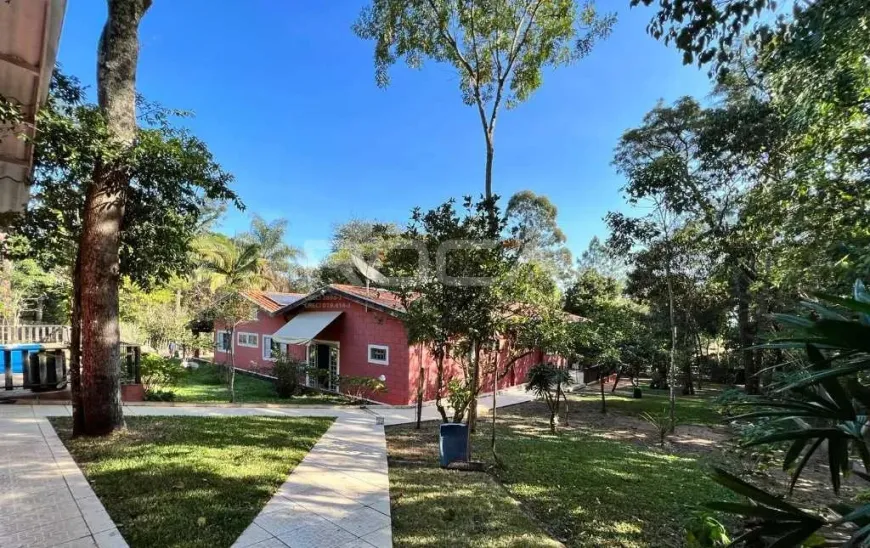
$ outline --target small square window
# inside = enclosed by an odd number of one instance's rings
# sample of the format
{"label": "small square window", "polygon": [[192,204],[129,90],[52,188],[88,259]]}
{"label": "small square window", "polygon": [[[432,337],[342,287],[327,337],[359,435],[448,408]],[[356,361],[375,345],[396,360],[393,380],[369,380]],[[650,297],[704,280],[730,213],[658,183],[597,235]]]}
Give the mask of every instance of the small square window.
{"label": "small square window", "polygon": [[371,363],[381,365],[389,365],[389,349],[387,346],[379,345],[368,345],[368,362]]}

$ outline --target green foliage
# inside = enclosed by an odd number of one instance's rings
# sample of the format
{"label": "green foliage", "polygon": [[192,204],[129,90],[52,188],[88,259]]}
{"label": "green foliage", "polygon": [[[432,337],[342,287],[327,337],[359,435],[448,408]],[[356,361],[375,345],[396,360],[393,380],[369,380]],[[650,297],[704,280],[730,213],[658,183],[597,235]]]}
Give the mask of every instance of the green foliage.
{"label": "green foliage", "polygon": [[352,260],[353,255],[380,270],[386,275],[391,275],[390,265],[384,262],[391,249],[402,242],[401,230],[396,224],[356,219],[351,219],[334,227],[331,239],[329,255],[322,261],[317,270],[316,274],[319,284],[340,283],[349,283],[355,285],[364,285],[364,280],[356,273]]}
{"label": "green foliage", "polygon": [[145,390],[145,401],[170,402],[175,401],[175,395],[174,391],[161,389],[150,388]]}
{"label": "green foliage", "polygon": [[284,398],[290,398],[298,394],[300,387],[300,380],[304,375],[307,367],[306,363],[294,359],[283,353],[279,353],[275,358],[273,369],[273,374],[276,378],[275,383],[275,389],[279,397]]}
{"label": "green foliage", "polygon": [[[122,160],[130,178],[121,235],[120,273],[144,288],[167,281],[175,274],[185,272],[189,266],[190,242],[210,201],[226,201],[242,206],[236,195],[229,187],[233,178],[218,165],[205,144],[185,129],[172,124],[174,119],[185,114],[139,99],[140,125],[135,146]],[[80,232],[86,182],[90,181],[96,165],[117,154],[107,133],[102,115],[97,105],[86,103],[82,86],[76,79],[55,71],[48,102],[40,111],[38,117],[39,132],[34,143],[34,179],[33,196],[25,213],[13,228],[13,232],[26,238],[28,245],[20,249],[24,256],[32,256],[47,270],[57,266],[71,269]]]}
{"label": "green foliage", "polygon": [[572,378],[567,370],[550,363],[539,363],[530,368],[527,379],[526,390],[534,393],[538,399],[543,400],[547,405],[550,412],[550,429],[552,433],[556,432],[555,418],[557,416],[563,392],[572,382]]}
{"label": "green foliage", "polygon": [[710,513],[704,512],[697,512],[686,526],[686,542],[687,548],[723,548],[731,544],[726,527]]}
{"label": "green foliage", "polygon": [[[776,319],[789,330],[766,345],[771,348],[804,348],[807,354],[809,365],[806,374],[772,392],[769,396],[751,401],[752,411],[739,416],[734,420],[765,419],[777,422],[781,427],[749,442],[750,446],[781,442],[789,445],[783,461],[783,469],[792,471],[791,490],[812,457],[824,445],[827,449],[831,487],[839,493],[842,476],[852,471],[860,477],[870,480],[866,472],[870,465],[870,449],[863,433],[870,393],[860,375],[870,369],[870,349],[866,342],[870,336],[870,323],[866,316],[870,309],[863,284],[855,285],[855,298],[823,297],[830,305],[808,302],[804,305],[811,313],[810,317],[779,315]],[[870,531],[865,520],[870,506],[852,507],[840,504],[831,508],[843,517],[830,521],[805,511],[757,488],[721,470],[717,470],[714,480],[751,500],[756,504],[709,503],[711,508],[757,519],[738,540],[777,538],[782,545],[794,545],[813,540],[823,526],[851,523],[856,526],[847,545],[864,542]],[[851,455],[857,456],[866,471],[852,470]]]}
{"label": "green foliage", "polygon": [[388,69],[401,57],[410,67],[419,68],[426,58],[453,65],[460,75],[460,88],[464,102],[469,105],[486,100],[500,101],[503,87],[511,93],[505,98],[509,105],[525,101],[542,83],[544,67],[564,65],[587,55],[596,41],[608,35],[615,20],[614,14],[599,17],[592,3],[579,4],[573,0],[499,0],[495,3],[478,0],[459,4],[442,0],[402,2],[391,0],[376,0],[363,10],[354,27],[356,34],[362,38],[375,41],[376,81],[380,87],[389,84]]}
{"label": "green foliage", "polygon": [[181,364],[180,360],[172,358],[164,358],[156,354],[146,353],[141,356],[140,367],[140,373],[143,386],[147,394],[150,391],[160,391],[178,383],[185,373],[185,371]]}

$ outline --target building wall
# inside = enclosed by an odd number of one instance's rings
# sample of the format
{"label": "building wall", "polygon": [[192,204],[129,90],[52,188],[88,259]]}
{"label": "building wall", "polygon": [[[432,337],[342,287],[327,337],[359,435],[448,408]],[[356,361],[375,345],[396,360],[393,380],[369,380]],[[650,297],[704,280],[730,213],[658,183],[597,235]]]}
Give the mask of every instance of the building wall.
{"label": "building wall", "polygon": [[[437,368],[434,357],[427,347],[408,344],[406,331],[401,320],[372,307],[367,307],[339,296],[329,294],[308,304],[305,309],[295,311],[286,317],[273,317],[262,311],[258,312],[258,321],[241,323],[234,334],[235,363],[237,368],[272,375],[273,362],[263,359],[263,335],[272,335],[297,314],[305,310],[340,310],[344,313],[317,336],[318,341],[339,343],[339,376],[385,377],[386,392],[368,396],[379,402],[397,405],[415,404],[421,362],[424,370],[424,399],[429,402],[435,399]],[[539,351],[534,351],[516,361],[510,373],[499,381],[500,389],[525,383],[528,371],[532,366],[545,360],[558,361],[556,356],[545,356]],[[389,365],[368,363],[368,347],[371,343],[389,347]],[[463,369],[458,361],[447,358],[444,365],[444,388],[450,379],[463,377]],[[258,348],[238,346],[239,332],[257,333],[258,337]],[[306,345],[290,345],[287,350],[290,356],[299,360],[307,360]],[[482,379],[482,392],[491,392],[492,378],[484,375]],[[215,351],[216,363],[229,363],[229,354]],[[508,358],[502,349],[501,364]]]}
{"label": "building wall", "polygon": [[[263,345],[263,335],[272,335],[300,312],[320,310],[342,310],[342,314],[318,335],[315,341],[339,343],[339,376],[385,377],[386,392],[370,395],[375,400],[391,404],[407,404],[409,400],[408,375],[407,371],[409,350],[404,325],[400,320],[381,311],[334,295],[326,295],[322,298],[311,302],[303,310],[297,310],[285,317],[270,317],[267,313],[260,311],[256,322],[247,322],[237,327],[234,343],[238,342],[238,332],[258,333],[258,349],[235,345],[235,364],[237,368],[265,374],[272,374],[273,362],[262,359]],[[368,348],[370,344],[388,346],[388,365],[374,364],[368,362]],[[287,354],[296,359],[303,360],[307,359],[306,345],[289,345]],[[229,363],[229,353],[215,352],[215,360],[219,363]]]}
{"label": "building wall", "polygon": [[[334,295],[327,295],[306,305],[305,310],[333,310],[340,309],[343,313],[317,337],[317,340],[339,343],[339,376],[369,377],[378,378],[383,375],[385,379],[386,391],[378,394],[369,395],[372,399],[391,404],[408,404],[409,390],[407,381],[409,353],[406,332],[402,321],[377,309]],[[388,347],[388,365],[369,363],[369,345],[380,345]]]}
{"label": "building wall", "polygon": [[[287,322],[281,317],[273,317],[260,309],[256,321],[244,322],[237,325],[234,332],[233,341],[233,359],[235,367],[264,374],[271,375],[273,366],[271,361],[263,359],[263,335],[271,335]],[[215,363],[229,364],[231,355],[227,352],[221,352],[217,346],[217,333],[224,326],[216,325],[216,330],[214,335],[215,347],[214,359]],[[238,339],[239,333],[257,333],[257,347],[253,348],[238,345]]]}

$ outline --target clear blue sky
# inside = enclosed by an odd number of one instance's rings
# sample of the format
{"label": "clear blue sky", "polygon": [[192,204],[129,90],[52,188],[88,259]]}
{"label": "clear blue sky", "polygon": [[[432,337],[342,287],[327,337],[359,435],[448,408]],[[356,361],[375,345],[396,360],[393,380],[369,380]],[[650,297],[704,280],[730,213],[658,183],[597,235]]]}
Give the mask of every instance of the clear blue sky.
{"label": "clear blue sky", "polygon": [[[237,177],[235,188],[247,206],[247,212],[231,212],[223,225],[230,234],[246,229],[251,211],[270,219],[284,217],[290,220],[289,242],[302,247],[308,240],[309,262],[319,259],[334,224],[354,217],[406,223],[412,206],[433,207],[448,198],[483,192],[483,139],[476,112],[462,104],[453,68],[431,63],[416,71],[396,64],[389,89],[378,89],[374,82],[372,44],[356,38],[350,28],[365,0],[215,2],[211,0],[156,0],[142,23],[138,88],[144,95],[169,107],[193,110],[197,118],[184,122],[209,145],[219,162]],[[524,188],[546,195],[559,207],[559,218],[575,255],[580,253],[593,235],[606,235],[602,219],[608,210],[625,208],[618,190],[623,182],[610,165],[614,146],[623,130],[635,126],[660,97],[668,102],[687,94],[702,98],[710,91],[706,71],[681,65],[680,54],[649,37],[644,30],[653,10],[628,7],[628,0],[608,0],[597,4],[602,11],[616,11],[619,19],[612,36],[578,64],[547,73],[542,88],[517,109],[502,112],[496,132],[495,191],[504,197]],[[105,2],[98,0],[69,1],[59,56],[65,71],[78,77],[87,85],[94,86],[97,42],[106,14]]]}

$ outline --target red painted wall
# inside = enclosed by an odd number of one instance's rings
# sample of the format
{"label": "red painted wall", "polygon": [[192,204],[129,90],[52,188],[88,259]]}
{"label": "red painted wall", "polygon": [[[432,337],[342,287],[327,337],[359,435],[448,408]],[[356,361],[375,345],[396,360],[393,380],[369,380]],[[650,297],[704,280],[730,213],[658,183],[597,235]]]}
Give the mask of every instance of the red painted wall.
{"label": "red painted wall", "polygon": [[[317,336],[316,340],[339,343],[339,375],[346,376],[386,377],[386,391],[370,397],[383,403],[402,405],[415,404],[421,357],[424,370],[424,398],[428,401],[435,400],[436,368],[435,360],[428,348],[415,345],[409,347],[405,329],[401,320],[372,307],[367,307],[339,296],[327,294],[285,317],[273,317],[262,311],[258,312],[258,321],[239,324],[234,335],[235,363],[237,368],[270,375],[273,367],[272,361],[262,359],[263,335],[271,335],[301,311],[338,310],[344,312]],[[525,383],[528,371],[534,365],[544,360],[544,354],[536,350],[516,362],[511,373],[505,376],[498,385],[501,389]],[[389,365],[368,363],[368,347],[371,343],[389,347]],[[444,387],[451,378],[462,378],[461,363],[448,358],[445,362]],[[238,346],[238,332],[258,333],[258,348]],[[300,360],[308,359],[305,345],[290,345],[288,349],[289,355]],[[482,392],[491,392],[492,379],[484,375]],[[229,354],[215,352],[215,360],[219,363],[228,362]],[[503,354],[502,363],[507,358]]]}
{"label": "red painted wall", "polygon": [[[263,352],[263,335],[271,335],[287,322],[281,317],[273,317],[260,309],[257,321],[245,322],[238,324],[235,329],[233,336],[234,363],[236,368],[252,371],[263,374],[271,375],[273,366],[272,362],[262,358]],[[246,347],[237,345],[239,332],[257,333],[257,348]],[[215,347],[214,359],[216,363],[229,363],[230,357],[229,353],[220,352],[217,347],[217,331],[223,327],[217,324],[214,337]]]}

